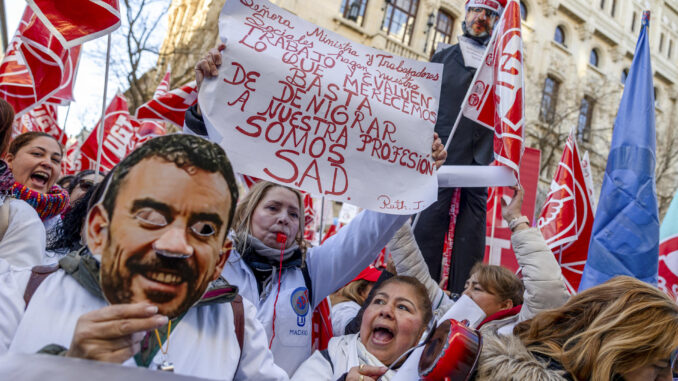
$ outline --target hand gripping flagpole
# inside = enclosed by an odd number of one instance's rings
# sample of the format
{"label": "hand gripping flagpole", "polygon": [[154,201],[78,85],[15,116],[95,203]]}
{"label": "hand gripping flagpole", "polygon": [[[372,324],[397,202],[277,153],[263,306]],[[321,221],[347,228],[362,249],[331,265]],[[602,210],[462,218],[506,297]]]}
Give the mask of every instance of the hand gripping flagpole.
{"label": "hand gripping flagpole", "polygon": [[106,103],[107,91],[109,68],[110,57],[111,39],[111,35],[109,32],[107,39],[107,51],[106,55],[105,76],[104,90],[102,102],[101,125],[97,132],[97,158],[96,162],[95,173],[99,173],[100,171],[101,160],[103,139],[105,122],[105,115]]}

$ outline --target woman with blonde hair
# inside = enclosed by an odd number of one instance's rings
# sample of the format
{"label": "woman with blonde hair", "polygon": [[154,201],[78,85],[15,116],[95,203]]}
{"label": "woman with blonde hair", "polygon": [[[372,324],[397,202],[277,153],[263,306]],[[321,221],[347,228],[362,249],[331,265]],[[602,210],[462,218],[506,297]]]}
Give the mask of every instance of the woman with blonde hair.
{"label": "woman with blonde hair", "polygon": [[560,308],[540,313],[535,318],[516,325],[513,335],[485,335],[477,380],[611,380],[638,381],[643,380],[668,381],[672,379],[672,371],[678,347],[678,305],[660,290],[636,279],[626,276],[619,276],[574,296]]}

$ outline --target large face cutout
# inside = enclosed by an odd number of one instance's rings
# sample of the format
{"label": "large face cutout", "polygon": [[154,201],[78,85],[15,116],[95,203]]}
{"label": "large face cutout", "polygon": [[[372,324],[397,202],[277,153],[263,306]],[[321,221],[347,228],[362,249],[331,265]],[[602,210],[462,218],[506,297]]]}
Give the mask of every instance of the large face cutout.
{"label": "large face cutout", "polygon": [[227,258],[225,253],[228,219],[232,202],[226,181],[219,172],[211,173],[193,166],[178,167],[173,163],[155,157],[140,160],[121,181],[111,218],[101,204],[95,206],[88,217],[88,245],[92,253],[101,255],[101,285],[106,299],[113,304],[147,301],[158,306],[160,314],[173,318],[186,312],[202,295],[210,282],[219,276]]}

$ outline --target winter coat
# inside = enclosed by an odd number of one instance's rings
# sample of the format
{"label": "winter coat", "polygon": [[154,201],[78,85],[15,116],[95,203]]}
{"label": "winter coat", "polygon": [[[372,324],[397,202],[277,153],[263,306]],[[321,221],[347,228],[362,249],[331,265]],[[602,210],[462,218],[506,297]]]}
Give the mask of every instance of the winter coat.
{"label": "winter coat", "polygon": [[486,332],[483,336],[483,344],[475,381],[571,381],[572,379],[557,362],[536,355],[527,350],[519,338],[513,335],[503,335],[490,332]]}

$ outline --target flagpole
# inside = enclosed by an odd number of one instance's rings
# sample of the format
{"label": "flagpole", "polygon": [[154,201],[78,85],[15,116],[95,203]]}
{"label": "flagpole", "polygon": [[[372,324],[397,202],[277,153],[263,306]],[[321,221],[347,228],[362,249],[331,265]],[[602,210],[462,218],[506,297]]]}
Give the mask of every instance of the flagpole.
{"label": "flagpole", "polygon": [[65,133],[65,131],[69,115],[70,111],[71,103],[70,101],[68,106],[66,114],[64,119],[64,123],[59,137],[59,141],[60,143]]}
{"label": "flagpole", "polygon": [[319,236],[318,245],[322,244],[322,240],[324,225],[324,211],[325,207],[324,200],[324,196],[321,196],[321,205],[320,224]]}
{"label": "flagpole", "polygon": [[495,227],[496,222],[497,202],[497,194],[498,190],[495,186],[493,197],[493,208],[491,228],[490,246],[490,250],[489,261],[491,265],[494,264],[501,265],[501,258],[499,263],[493,263],[493,253],[494,245]]}
{"label": "flagpole", "polygon": [[102,102],[101,125],[97,132],[97,162],[96,160],[95,174],[100,172],[103,138],[105,122],[105,115],[106,103],[107,91],[109,68],[110,57],[111,39],[111,35],[109,32],[107,40],[107,51],[106,55],[105,76],[104,90]]}

